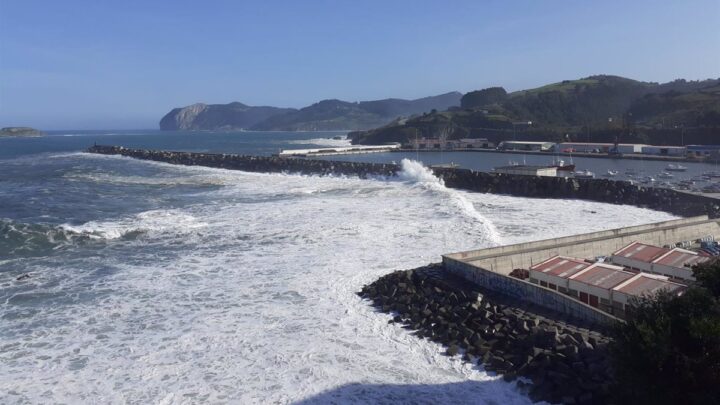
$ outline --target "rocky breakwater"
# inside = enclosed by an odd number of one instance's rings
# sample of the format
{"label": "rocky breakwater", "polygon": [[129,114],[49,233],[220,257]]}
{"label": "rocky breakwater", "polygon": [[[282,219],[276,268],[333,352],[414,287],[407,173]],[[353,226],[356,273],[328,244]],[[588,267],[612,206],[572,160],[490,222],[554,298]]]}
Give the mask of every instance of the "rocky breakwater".
{"label": "rocky breakwater", "polygon": [[378,310],[395,315],[391,322],[401,323],[416,335],[444,345],[449,356],[462,355],[465,361],[482,364],[485,370],[500,373],[506,381],[518,380],[516,385],[534,401],[544,400],[553,403],[603,404],[608,402],[612,378],[607,350],[608,338],[601,332],[606,325],[584,325],[535,307],[526,307],[488,291],[469,289],[466,282],[444,272],[440,263],[412,270],[393,272],[364,287],[358,295],[371,301]]}
{"label": "rocky breakwater", "polygon": [[454,169],[438,168],[433,171],[445,181],[446,186],[474,191],[527,197],[581,199],[616,204],[626,204],[669,212],[679,216],[709,215],[712,219],[720,217],[720,201],[712,198],[659,187],[646,187],[628,182],[605,179],[581,179],[558,177],[515,175],[480,172],[463,169]]}
{"label": "rocky breakwater", "polygon": [[174,164],[193,166],[201,166],[254,172],[277,173],[292,173],[326,175],[346,175],[364,178],[371,176],[395,176],[400,169],[399,165],[391,164],[379,164],[355,162],[347,162],[259,156],[254,156],[231,154],[217,154],[131,149],[118,146],[108,146],[96,145],[89,148],[86,152],[110,155],[120,155],[145,160],[149,160]]}

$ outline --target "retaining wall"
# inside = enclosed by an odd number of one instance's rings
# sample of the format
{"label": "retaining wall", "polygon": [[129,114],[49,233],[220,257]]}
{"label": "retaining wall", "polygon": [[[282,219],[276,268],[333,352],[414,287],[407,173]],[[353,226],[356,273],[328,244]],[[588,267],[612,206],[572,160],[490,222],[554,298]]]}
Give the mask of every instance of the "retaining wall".
{"label": "retaining wall", "polygon": [[599,324],[607,324],[618,319],[609,314],[581,302],[570,297],[544,287],[522,280],[483,269],[464,262],[443,256],[443,262],[445,269],[451,273],[491,290],[521,301],[532,303],[587,322]]}
{"label": "retaining wall", "polygon": [[589,259],[599,256],[608,255],[632,242],[636,241],[659,246],[670,245],[683,241],[692,241],[707,236],[720,237],[720,219],[710,219],[706,216],[694,217],[643,225],[538,241],[470,251],[447,254],[448,258],[461,261],[502,274],[509,274],[513,269],[520,268],[526,269],[555,255],[559,255]]}

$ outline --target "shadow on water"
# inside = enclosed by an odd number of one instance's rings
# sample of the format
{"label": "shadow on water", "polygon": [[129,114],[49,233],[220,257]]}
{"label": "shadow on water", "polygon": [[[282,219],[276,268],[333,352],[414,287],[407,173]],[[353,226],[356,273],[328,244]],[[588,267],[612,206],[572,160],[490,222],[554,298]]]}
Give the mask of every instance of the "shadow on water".
{"label": "shadow on water", "polygon": [[512,385],[500,379],[485,381],[467,381],[455,383],[437,384],[370,384],[352,383],[332,389],[295,403],[297,405],[342,404],[353,403],[366,404],[484,404],[493,405],[516,404],[531,404],[530,399],[521,393]]}

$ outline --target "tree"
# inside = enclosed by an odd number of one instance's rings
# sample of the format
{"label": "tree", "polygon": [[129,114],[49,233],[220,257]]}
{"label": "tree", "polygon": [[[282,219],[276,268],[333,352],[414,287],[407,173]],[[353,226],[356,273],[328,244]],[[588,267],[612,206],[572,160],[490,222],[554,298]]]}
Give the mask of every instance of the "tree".
{"label": "tree", "polygon": [[461,107],[468,109],[478,108],[489,105],[504,102],[507,97],[507,93],[503,87],[491,87],[484,89],[470,92],[465,94],[461,99]]}
{"label": "tree", "polygon": [[614,340],[611,349],[616,378],[616,398],[619,403],[640,403],[667,404],[674,403],[699,404],[720,403],[720,288],[720,264],[712,263],[696,270],[698,285],[691,287],[679,297],[664,292],[655,296],[638,300],[633,303],[632,318],[625,323],[616,325],[614,329]]}

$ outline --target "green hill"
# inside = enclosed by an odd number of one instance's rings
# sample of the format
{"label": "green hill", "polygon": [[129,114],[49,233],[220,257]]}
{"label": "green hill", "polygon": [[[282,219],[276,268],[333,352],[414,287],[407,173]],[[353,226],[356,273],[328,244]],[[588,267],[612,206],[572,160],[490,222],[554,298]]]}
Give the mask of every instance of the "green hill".
{"label": "green hill", "polygon": [[[674,132],[685,131],[687,142],[704,143],[720,143],[720,80],[691,81],[679,80],[663,84],[638,81],[617,76],[600,75],[574,80],[568,80],[536,88],[509,93],[498,87],[469,92],[461,100],[462,108],[418,116],[369,131],[360,131],[349,134],[355,144],[374,144],[388,142],[405,142],[416,136],[433,137],[444,136],[450,139],[469,137],[486,137],[496,142],[509,139],[528,140],[560,140],[570,138],[584,141],[609,142],[619,139],[624,142],[648,142],[660,144],[674,144],[680,137]],[[532,125],[513,125],[514,122],[532,122]]]}

